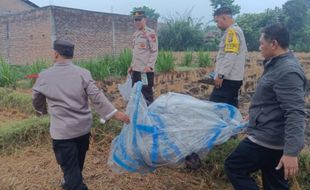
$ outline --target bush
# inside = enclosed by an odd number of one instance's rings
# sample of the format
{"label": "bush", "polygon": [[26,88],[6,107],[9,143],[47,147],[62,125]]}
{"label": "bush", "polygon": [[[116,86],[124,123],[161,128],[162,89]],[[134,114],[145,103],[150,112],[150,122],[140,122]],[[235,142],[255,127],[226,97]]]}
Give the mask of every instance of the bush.
{"label": "bush", "polygon": [[115,64],[113,65],[115,68],[115,75],[120,76],[125,76],[127,75],[127,71],[131,64],[132,58],[132,51],[129,49],[124,49],[120,54],[115,62]]}
{"label": "bush", "polygon": [[186,66],[190,66],[190,65],[192,62],[193,56],[193,52],[191,51],[186,51],[183,58],[183,65]]}
{"label": "bush", "polygon": [[158,55],[157,61],[155,67],[156,65],[156,71],[161,72],[168,72],[173,70],[175,66],[174,62],[174,58],[172,52],[166,51],[160,51]]}
{"label": "bush", "polygon": [[202,51],[199,51],[198,54],[198,61],[199,67],[207,67],[211,66],[211,61],[209,53],[206,53]]}
{"label": "bush", "polygon": [[47,117],[40,118],[32,116],[31,118],[11,123],[5,126],[1,126],[0,129],[0,153],[3,154],[9,154],[25,146],[32,145],[40,145],[40,144],[48,139],[47,137],[49,132],[48,127],[49,129],[49,118]]}
{"label": "bush", "polygon": [[[50,64],[45,60],[41,59],[42,60],[38,60],[32,64],[28,66],[27,67],[27,75],[39,74],[39,73],[48,68]],[[31,82],[31,87],[35,82],[36,78],[30,78]],[[22,76],[25,77],[27,76]]]}
{"label": "bush", "polygon": [[183,51],[187,49],[191,49],[195,50],[203,48],[204,44],[204,35],[203,24],[200,19],[193,18],[189,15],[191,15],[191,10],[182,14],[178,14],[177,16],[166,19],[166,24],[158,30],[158,37],[160,49],[176,51]]}
{"label": "bush", "polygon": [[34,113],[34,111],[32,107],[32,96],[24,93],[20,93],[10,89],[0,88],[0,104],[1,108],[13,108],[18,109],[22,112],[29,114]]}
{"label": "bush", "polygon": [[5,61],[1,56],[0,59],[0,87],[16,87],[17,75],[16,71],[13,68],[12,70],[12,66],[5,62]]}
{"label": "bush", "polygon": [[78,65],[90,71],[94,80],[101,81],[107,78],[111,73],[111,69],[110,67],[111,63],[111,58],[107,56],[105,57],[95,59],[85,60],[77,62],[77,66]]}
{"label": "bush", "polygon": [[120,54],[120,55],[115,57],[108,55],[94,59],[78,61],[76,64],[90,71],[91,73],[93,78],[98,81],[101,81],[105,79],[110,76],[125,76],[127,75],[127,71],[131,64],[132,58],[132,53],[130,49],[124,49]]}
{"label": "bush", "polygon": [[32,64],[28,66],[28,69],[27,74],[37,74],[48,68],[50,64],[45,60],[41,59],[42,60],[38,60]]}

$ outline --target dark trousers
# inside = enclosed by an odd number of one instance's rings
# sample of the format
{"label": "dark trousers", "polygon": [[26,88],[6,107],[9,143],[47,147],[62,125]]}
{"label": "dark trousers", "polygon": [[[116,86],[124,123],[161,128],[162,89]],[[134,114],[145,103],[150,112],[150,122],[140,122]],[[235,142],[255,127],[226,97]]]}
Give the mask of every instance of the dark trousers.
{"label": "dark trousers", "polygon": [[[154,78],[154,72],[148,72],[146,73],[147,75],[148,85],[143,85],[142,88],[142,93],[146,101],[147,105],[150,105],[154,100],[153,94]],[[132,87],[137,81],[141,81],[141,72],[135,71],[133,71],[132,74]]]}
{"label": "dark trousers", "polygon": [[73,139],[63,140],[53,140],[53,148],[57,161],[61,168],[64,174],[64,179],[65,183],[63,184],[63,188],[69,190],[88,190],[87,186],[83,183],[83,179],[82,172],[84,164],[86,153],[89,147],[89,143],[90,133]]}
{"label": "dark trousers", "polygon": [[221,88],[215,88],[214,86],[213,92],[212,92],[209,100],[215,102],[222,103],[226,103],[234,106],[238,108],[238,96],[240,88],[242,85],[242,81],[225,80],[224,78]]}
{"label": "dark trousers", "polygon": [[276,166],[278,165],[279,161],[282,156],[283,152],[282,150],[275,150],[266,148],[258,145],[246,138],[241,142],[238,146],[228,157],[225,161],[225,171],[229,179],[236,190],[259,190],[259,189],[255,181],[250,175],[254,172],[261,170],[264,190],[289,190],[288,181],[284,179],[284,171],[282,167],[280,170],[275,170]]}

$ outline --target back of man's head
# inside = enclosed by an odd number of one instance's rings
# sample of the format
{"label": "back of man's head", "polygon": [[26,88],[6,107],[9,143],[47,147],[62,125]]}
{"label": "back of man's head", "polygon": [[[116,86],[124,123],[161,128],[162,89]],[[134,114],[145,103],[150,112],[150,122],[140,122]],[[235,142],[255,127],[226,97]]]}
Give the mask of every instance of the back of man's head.
{"label": "back of man's head", "polygon": [[228,7],[221,7],[219,8],[215,11],[213,16],[215,17],[216,16],[227,15],[232,16],[232,10]]}
{"label": "back of man's head", "polygon": [[276,24],[272,24],[265,27],[262,31],[263,36],[266,41],[272,42],[273,40],[277,41],[277,42],[281,48],[286,49],[289,47],[290,39],[289,31],[285,25],[281,23],[274,23]]}
{"label": "back of man's head", "polygon": [[71,43],[67,41],[63,40],[55,40],[53,44],[53,49],[61,56],[66,59],[72,59],[74,54],[74,44]]}

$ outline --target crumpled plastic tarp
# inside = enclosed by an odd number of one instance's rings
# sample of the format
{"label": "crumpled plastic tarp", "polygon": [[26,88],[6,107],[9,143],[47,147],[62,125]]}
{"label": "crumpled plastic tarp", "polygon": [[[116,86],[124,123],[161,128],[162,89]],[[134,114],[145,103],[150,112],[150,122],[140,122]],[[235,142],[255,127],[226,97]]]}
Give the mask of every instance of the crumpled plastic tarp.
{"label": "crumpled plastic tarp", "polygon": [[194,152],[201,156],[203,156],[211,150],[214,145],[218,145],[227,141],[231,136],[241,132],[244,128],[243,119],[238,109],[230,105],[222,103],[216,103],[200,100],[190,96],[176,93],[167,93],[157,98],[148,108],[141,92],[142,82],[137,82],[132,89],[126,112],[131,117],[131,123],[124,125],[120,134],[112,142],[108,163],[112,170],[118,173],[129,172],[147,173],[152,171],[161,166],[178,166],[183,163],[186,156]]}
{"label": "crumpled plastic tarp", "polygon": [[132,82],[131,75],[127,75],[127,77],[125,83],[121,84],[118,85],[118,89],[121,95],[126,102],[128,102],[129,101],[132,87]]}

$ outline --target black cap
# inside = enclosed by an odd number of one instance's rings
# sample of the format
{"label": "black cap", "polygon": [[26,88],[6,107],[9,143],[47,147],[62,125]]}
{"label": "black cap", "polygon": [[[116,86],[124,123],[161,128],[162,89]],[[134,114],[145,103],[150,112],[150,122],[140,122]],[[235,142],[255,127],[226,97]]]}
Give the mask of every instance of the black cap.
{"label": "black cap", "polygon": [[74,54],[74,44],[71,43],[67,41],[61,40],[55,40],[53,44],[53,49],[59,53],[61,55],[68,58],[72,58]]}
{"label": "black cap", "polygon": [[137,10],[133,12],[134,19],[135,18],[145,18],[146,17],[145,12],[146,11],[141,10]]}

